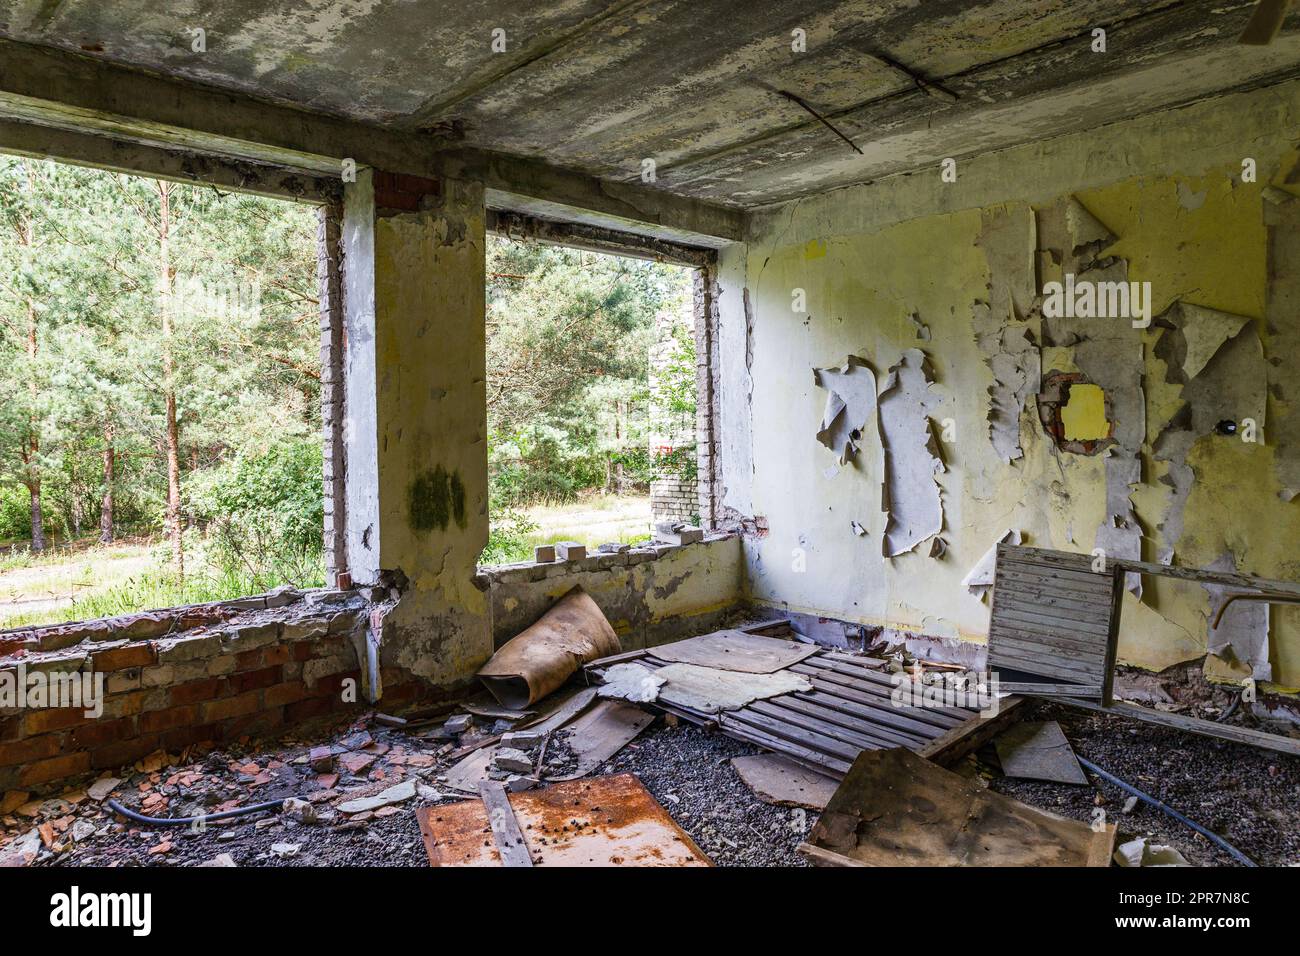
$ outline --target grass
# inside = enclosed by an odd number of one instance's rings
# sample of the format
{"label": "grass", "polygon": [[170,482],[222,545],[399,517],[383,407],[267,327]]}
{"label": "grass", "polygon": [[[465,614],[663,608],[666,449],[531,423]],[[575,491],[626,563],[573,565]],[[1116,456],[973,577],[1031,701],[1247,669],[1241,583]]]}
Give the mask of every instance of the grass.
{"label": "grass", "polygon": [[609,542],[632,543],[650,538],[651,511],[649,495],[593,495],[560,505],[539,505],[521,510],[524,516],[537,527],[514,539],[499,560],[499,564],[531,560],[535,546],[563,541],[577,541],[593,549],[599,544]]}
{"label": "grass", "polygon": [[[89,546],[83,549],[33,555],[0,567],[0,628],[85,620],[160,608],[238,598],[269,589],[245,575],[225,573],[204,563],[200,548],[187,554],[187,573],[182,581],[170,568],[166,554],[152,541]],[[307,587],[323,585],[323,567],[308,580],[293,583]]]}

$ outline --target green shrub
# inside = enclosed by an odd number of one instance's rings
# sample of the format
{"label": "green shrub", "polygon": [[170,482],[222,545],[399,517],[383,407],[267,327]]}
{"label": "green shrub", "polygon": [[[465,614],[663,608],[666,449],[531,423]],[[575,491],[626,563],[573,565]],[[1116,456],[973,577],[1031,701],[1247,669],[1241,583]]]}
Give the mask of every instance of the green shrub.
{"label": "green shrub", "polygon": [[490,522],[489,541],[479,560],[479,565],[490,565],[517,562],[527,560],[533,556],[527,537],[538,530],[540,526],[522,512],[508,509],[491,515]]}
{"label": "green shrub", "polygon": [[206,562],[223,584],[222,591],[240,581],[238,589],[253,593],[288,583],[307,587],[322,580],[323,533],[322,448],[318,438],[276,444],[257,454],[243,454],[206,475],[198,487],[191,487],[191,503],[196,517],[206,531]]}

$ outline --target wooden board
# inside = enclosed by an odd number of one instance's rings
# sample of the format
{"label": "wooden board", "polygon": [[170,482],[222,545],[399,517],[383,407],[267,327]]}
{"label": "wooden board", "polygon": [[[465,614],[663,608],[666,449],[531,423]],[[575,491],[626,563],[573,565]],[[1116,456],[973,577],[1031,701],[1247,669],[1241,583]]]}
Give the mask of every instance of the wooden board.
{"label": "wooden board", "polygon": [[1300,757],[1300,740],[1283,736],[1177,714],[1160,711],[1121,701],[1104,707],[1093,701],[1061,697],[1060,702],[1085,709],[1118,715],[1169,728]]}
{"label": "wooden board", "polygon": [[683,663],[753,674],[772,674],[817,653],[817,646],[732,629],[728,629],[647,649],[650,656],[662,661]]}
{"label": "wooden board", "polygon": [[485,779],[479,785],[478,790],[489,824],[499,859],[504,866],[531,868],[533,863],[530,853],[510,804],[506,790],[500,782]]}
{"label": "wooden board", "polygon": [[[710,866],[708,858],[631,773],[554,784],[544,789],[508,795],[509,803],[534,866]],[[416,813],[431,866],[501,866],[503,860],[489,832],[490,822],[482,800],[473,799],[454,804],[418,809]]]}
{"label": "wooden board", "polygon": [[902,748],[861,753],[799,850],[819,865],[854,866],[1108,866],[1116,837],[1113,823],[1096,832],[1088,824],[1038,810],[938,766]]}
{"label": "wooden board", "polygon": [[1105,572],[1093,571],[1092,556],[1005,545],[998,546],[989,633],[988,670],[997,673],[1019,693],[1040,693],[1044,696],[1063,695],[1110,702],[1120,607],[1124,577],[1117,563],[1112,561]]}

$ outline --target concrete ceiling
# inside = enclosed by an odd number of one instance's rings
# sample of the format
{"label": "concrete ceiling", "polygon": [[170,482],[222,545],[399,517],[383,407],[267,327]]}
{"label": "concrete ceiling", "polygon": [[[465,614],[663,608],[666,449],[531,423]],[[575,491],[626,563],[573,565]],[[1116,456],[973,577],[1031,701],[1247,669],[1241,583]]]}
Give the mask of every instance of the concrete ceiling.
{"label": "concrete ceiling", "polygon": [[[1300,16],[1293,15],[1272,47],[1245,47],[1235,43],[1254,0],[557,0],[524,3],[489,0],[171,0],[0,0],[0,37],[64,50],[305,109],[399,130],[427,130],[432,145],[443,143],[451,126],[467,145],[528,157],[613,180],[639,182],[644,158],[657,162],[657,189],[720,203],[753,207],[1073,131],[1300,74]],[[858,152],[780,90],[795,94],[852,140]],[[1107,53],[1092,52],[1094,27],[1107,29]],[[192,27],[205,29],[207,52],[192,51]],[[806,31],[807,52],[791,51],[791,30]],[[493,29],[505,30],[506,52],[492,53]]]}

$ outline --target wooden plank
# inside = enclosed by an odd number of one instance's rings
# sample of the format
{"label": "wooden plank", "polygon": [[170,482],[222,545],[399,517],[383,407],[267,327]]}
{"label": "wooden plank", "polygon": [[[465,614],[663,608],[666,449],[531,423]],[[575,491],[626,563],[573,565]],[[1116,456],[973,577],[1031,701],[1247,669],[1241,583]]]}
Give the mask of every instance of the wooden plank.
{"label": "wooden plank", "polygon": [[721,728],[722,732],[737,739],[745,741],[782,755],[807,768],[816,772],[828,773],[838,779],[843,777],[851,765],[849,762],[768,734],[754,728],[733,722]]}
{"label": "wooden plank", "polygon": [[784,721],[772,718],[746,709],[738,711],[727,712],[721,715],[721,726],[725,727],[732,722],[738,722],[783,739],[789,740],[800,745],[847,761],[852,762],[863,749],[879,749],[851,746],[834,737],[790,725]]}
{"label": "wooden plank", "polygon": [[909,746],[914,748],[929,739],[900,734],[889,729],[817,703],[802,699],[803,695],[792,694],[753,703],[750,707],[756,707],[760,703],[793,711],[861,735],[887,746]]}
{"label": "wooden plank", "polygon": [[995,574],[995,588],[1002,582],[1006,582],[1015,588],[1044,589],[1059,593],[1067,599],[1089,601],[1095,599],[1098,594],[1098,587],[1092,582],[1078,584],[1057,578],[1047,578],[1013,567],[997,567]]}
{"label": "wooden plank", "polygon": [[1118,565],[1118,561],[1112,561],[1105,572],[1096,572],[1086,568],[1077,568],[1061,566],[1050,566],[1026,559],[1018,558],[1006,558],[1000,553],[994,568],[1007,570],[1044,581],[1061,581],[1070,583],[1074,587],[1085,590],[1102,589],[1108,587],[1110,576]]}
{"label": "wooden plank", "polygon": [[1018,647],[1024,650],[1050,653],[1063,660],[1075,660],[1090,666],[1101,666],[1106,658],[1107,643],[1094,643],[1081,647],[1078,642],[1067,642],[1056,640],[1039,640],[1034,637],[1027,636],[1027,632],[999,627],[991,627],[992,633],[990,639],[991,646],[1001,647]]}
{"label": "wooden plank", "polygon": [[1017,696],[999,699],[997,713],[986,716],[981,715],[935,739],[916,753],[942,766],[951,766],[998,734],[1018,716],[1017,712],[1024,702],[1024,698]]}
{"label": "wooden plank", "polygon": [[872,670],[878,670],[887,666],[888,661],[880,658],[875,658],[841,652],[827,651],[822,655],[833,660],[854,664]]}
{"label": "wooden plank", "polygon": [[[815,668],[822,668],[824,672],[834,673],[842,677],[857,678],[848,685],[863,688],[873,687],[878,690],[883,689],[887,697],[892,694],[896,686],[894,680],[884,675],[858,669],[833,661],[826,661],[819,658],[810,658],[790,670],[795,670],[804,665],[810,665]],[[964,720],[974,712],[969,709],[952,707],[927,708],[927,710],[946,714]]]}
{"label": "wooden plank", "polygon": [[1103,692],[1103,684],[1099,683],[1090,685],[1073,683],[1061,684],[1018,682],[999,681],[998,685],[999,691],[1037,696],[1062,696],[1101,697]]}
{"label": "wooden plank", "polygon": [[989,664],[990,671],[998,671],[1002,669],[1012,670],[1039,677],[1057,679],[1044,681],[1045,683],[1072,682],[1083,684],[1094,684],[1100,682],[1101,674],[1088,674],[1049,663],[1024,660],[1019,658],[998,656],[994,658],[991,654]]}
{"label": "wooden plank", "polygon": [[509,867],[533,867],[533,861],[504,787],[499,781],[485,780],[480,782],[478,789],[485,808],[495,843],[503,865]]}
{"label": "wooden plank", "polygon": [[1147,574],[1156,574],[1171,578],[1205,584],[1214,584],[1248,590],[1273,591],[1300,596],[1300,584],[1235,573],[1169,566],[1148,562],[1126,559],[1111,559],[1111,564],[1125,571]]}
{"label": "wooden plank", "polygon": [[1114,714],[1165,727],[1300,757],[1300,740],[1182,715],[1158,711],[1120,701],[1115,702],[1108,706],[1085,700],[1072,698],[1061,698],[1060,702],[1092,711]]}
{"label": "wooden plank", "polygon": [[1109,607],[1109,593],[1103,597],[1105,603],[1096,608],[1090,617],[1056,614],[1016,603],[1009,593],[1000,604],[998,620],[1010,622],[1014,625],[1045,629],[1048,635],[1057,634],[1064,636],[1095,637],[1099,646],[1103,647],[1109,631],[1108,615]]}
{"label": "wooden plank", "polygon": [[816,689],[811,692],[796,692],[792,697],[853,716],[876,725],[907,741],[927,741],[942,732],[935,725],[917,721],[894,708],[873,707],[846,700]]}
{"label": "wooden plank", "polygon": [[1055,588],[1048,586],[1039,587],[999,577],[994,586],[1016,599],[1019,604],[1027,603],[1070,613],[1094,613],[1098,608],[1098,602],[1103,599],[1109,603],[1109,588],[1105,595],[1077,596],[1073,593],[1065,593]]}
{"label": "wooden plank", "polygon": [[1017,660],[1029,661],[1065,668],[1089,677],[1101,678],[1104,667],[1105,657],[1104,651],[1086,658],[1072,656],[1056,649],[1017,639],[1000,638],[992,645],[988,657],[991,665],[994,661]]}
{"label": "wooden plank", "polygon": [[775,699],[755,701],[739,712],[745,714],[760,714],[785,723],[792,727],[820,734],[861,750],[886,748],[897,746],[896,742],[879,736],[855,731],[805,714],[797,707],[791,707],[776,703]]}
{"label": "wooden plank", "polygon": [[[826,691],[869,706],[876,706],[878,702],[892,707],[890,690],[876,685],[864,684],[850,677],[826,670],[820,671],[802,664],[794,666],[790,670],[810,677],[817,689]],[[893,708],[901,713],[905,712],[915,719],[945,729],[967,720],[973,712],[957,708]]]}

